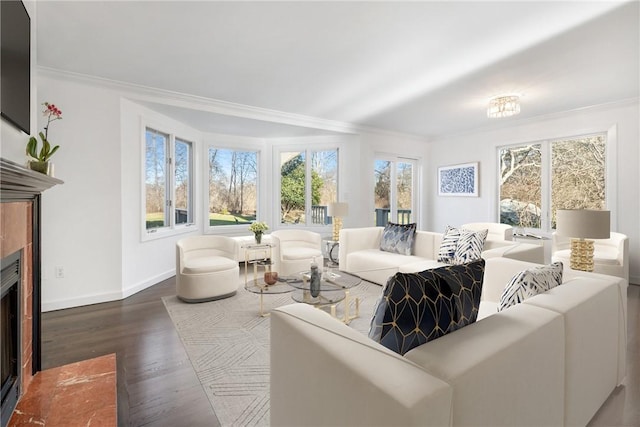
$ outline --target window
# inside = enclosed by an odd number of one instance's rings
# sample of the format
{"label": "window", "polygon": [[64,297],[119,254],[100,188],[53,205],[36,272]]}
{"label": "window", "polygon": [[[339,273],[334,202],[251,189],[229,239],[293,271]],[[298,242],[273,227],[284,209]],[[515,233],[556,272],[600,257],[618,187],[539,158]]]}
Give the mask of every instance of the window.
{"label": "window", "polygon": [[500,222],[523,228],[541,229],[547,231],[555,229],[555,213],[557,209],[576,209],[581,208],[606,209],[606,134],[600,134],[540,142],[524,145],[499,148],[500,182]]}
{"label": "window", "polygon": [[256,220],[258,201],[258,153],[254,151],[242,151],[210,147],[208,152],[209,174],[209,225],[213,227],[222,226],[246,225]]}
{"label": "window", "polygon": [[280,151],[280,221],[284,224],[319,225],[329,224],[330,220],[326,213],[328,204],[338,200],[338,149],[320,150]]}
{"label": "window", "polygon": [[147,233],[152,233],[162,229],[170,229],[180,225],[194,224],[193,211],[193,148],[192,143],[154,129],[146,128],[145,139],[145,226]]}
{"label": "window", "polygon": [[374,221],[375,226],[384,226],[390,221],[402,224],[415,222],[416,215],[414,197],[415,193],[414,188],[416,184],[415,175],[415,169],[416,161],[412,159],[393,158],[391,159],[376,159],[374,163],[374,206],[375,210]]}

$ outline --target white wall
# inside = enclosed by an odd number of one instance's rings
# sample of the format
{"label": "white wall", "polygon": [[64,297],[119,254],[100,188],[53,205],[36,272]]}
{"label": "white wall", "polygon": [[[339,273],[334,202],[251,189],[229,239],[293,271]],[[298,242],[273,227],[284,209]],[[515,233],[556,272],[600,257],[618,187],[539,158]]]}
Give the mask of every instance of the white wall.
{"label": "white wall", "polygon": [[[119,97],[110,90],[59,79],[54,79],[38,74],[38,104],[47,101],[55,104],[63,111],[63,119],[52,123],[49,129],[50,142],[60,145],[60,149],[52,159],[55,165],[55,175],[65,183],[43,193],[42,218],[42,257],[43,277],[42,286],[43,310],[48,310],[111,300],[120,297],[121,279],[121,246],[118,238],[121,228],[120,182],[121,178],[120,157],[120,132]],[[64,278],[56,278],[54,273],[56,265],[64,268]]]}
{"label": "white wall", "polygon": [[[430,206],[428,228],[436,231],[443,230],[447,224],[457,225],[469,222],[497,220],[497,147],[501,145],[526,142],[613,130],[617,137],[615,143],[617,154],[613,162],[613,175],[616,182],[613,193],[609,194],[612,219],[612,230],[627,234],[630,240],[630,273],[632,282],[640,284],[640,223],[638,219],[640,192],[640,175],[638,171],[640,134],[638,126],[639,108],[638,99],[613,105],[595,107],[522,122],[496,130],[481,131],[434,140],[428,164]],[[479,198],[437,196],[437,167],[441,166],[479,161]]]}

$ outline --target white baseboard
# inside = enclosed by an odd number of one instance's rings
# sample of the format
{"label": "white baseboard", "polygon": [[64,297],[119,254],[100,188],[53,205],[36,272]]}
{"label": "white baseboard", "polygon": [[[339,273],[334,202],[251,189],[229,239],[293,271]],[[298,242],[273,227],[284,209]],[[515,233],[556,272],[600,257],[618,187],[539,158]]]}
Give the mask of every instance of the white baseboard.
{"label": "white baseboard", "polygon": [[95,304],[117,300],[121,299],[121,292],[110,292],[108,293],[96,294],[87,296],[42,302],[42,312],[54,311],[63,309]]}
{"label": "white baseboard", "polygon": [[138,283],[123,289],[121,299],[126,298],[132,295],[158,283],[171,277],[175,276],[175,269],[170,269],[170,270],[139,282]]}
{"label": "white baseboard", "polygon": [[91,295],[74,298],[70,298],[51,301],[42,301],[42,312],[46,312],[82,306],[114,301],[121,300],[158,283],[175,275],[175,268],[150,278],[128,287],[119,292],[111,292]]}

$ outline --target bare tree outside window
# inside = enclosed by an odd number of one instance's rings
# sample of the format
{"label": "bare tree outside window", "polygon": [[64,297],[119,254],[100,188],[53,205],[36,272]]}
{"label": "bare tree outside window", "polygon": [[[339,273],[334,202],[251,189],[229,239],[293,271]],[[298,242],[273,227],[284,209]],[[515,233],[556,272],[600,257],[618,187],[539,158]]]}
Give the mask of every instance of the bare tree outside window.
{"label": "bare tree outside window", "polygon": [[[543,228],[554,229],[556,209],[578,209],[582,208],[599,209],[606,209],[606,139],[604,135],[596,135],[570,138],[525,145],[506,147],[499,150],[500,176],[500,222],[518,227],[539,229]],[[550,188],[542,188],[543,176],[550,176]],[[548,161],[543,164],[543,153],[546,149]],[[543,206],[543,200],[551,200],[550,206]],[[549,219],[545,226],[542,219],[545,215]]]}
{"label": "bare tree outside window", "polygon": [[146,210],[145,214],[146,230],[169,226],[169,218],[167,214],[166,198],[167,194],[165,167],[167,163],[167,154],[166,150],[170,136],[151,129],[146,129],[146,136],[145,163],[145,189],[146,197],[145,202]]}
{"label": "bare tree outside window", "polygon": [[256,220],[258,193],[258,155],[256,151],[242,151],[226,149],[222,149],[211,147],[208,154],[209,160],[209,226],[248,224]]}

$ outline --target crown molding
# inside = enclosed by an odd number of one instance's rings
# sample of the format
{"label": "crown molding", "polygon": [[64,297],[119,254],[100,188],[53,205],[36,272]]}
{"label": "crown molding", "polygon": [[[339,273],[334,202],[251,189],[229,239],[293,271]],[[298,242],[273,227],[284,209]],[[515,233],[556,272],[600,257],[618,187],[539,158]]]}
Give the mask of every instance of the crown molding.
{"label": "crown molding", "polygon": [[418,139],[427,142],[423,136],[403,133],[349,123],[325,119],[258,107],[209,98],[141,85],[42,66],[37,66],[38,75],[74,82],[78,82],[110,89],[121,92],[121,96],[134,102],[139,101],[158,103],[178,107],[249,119],[308,128],[325,130],[349,135],[367,133],[386,136]]}

